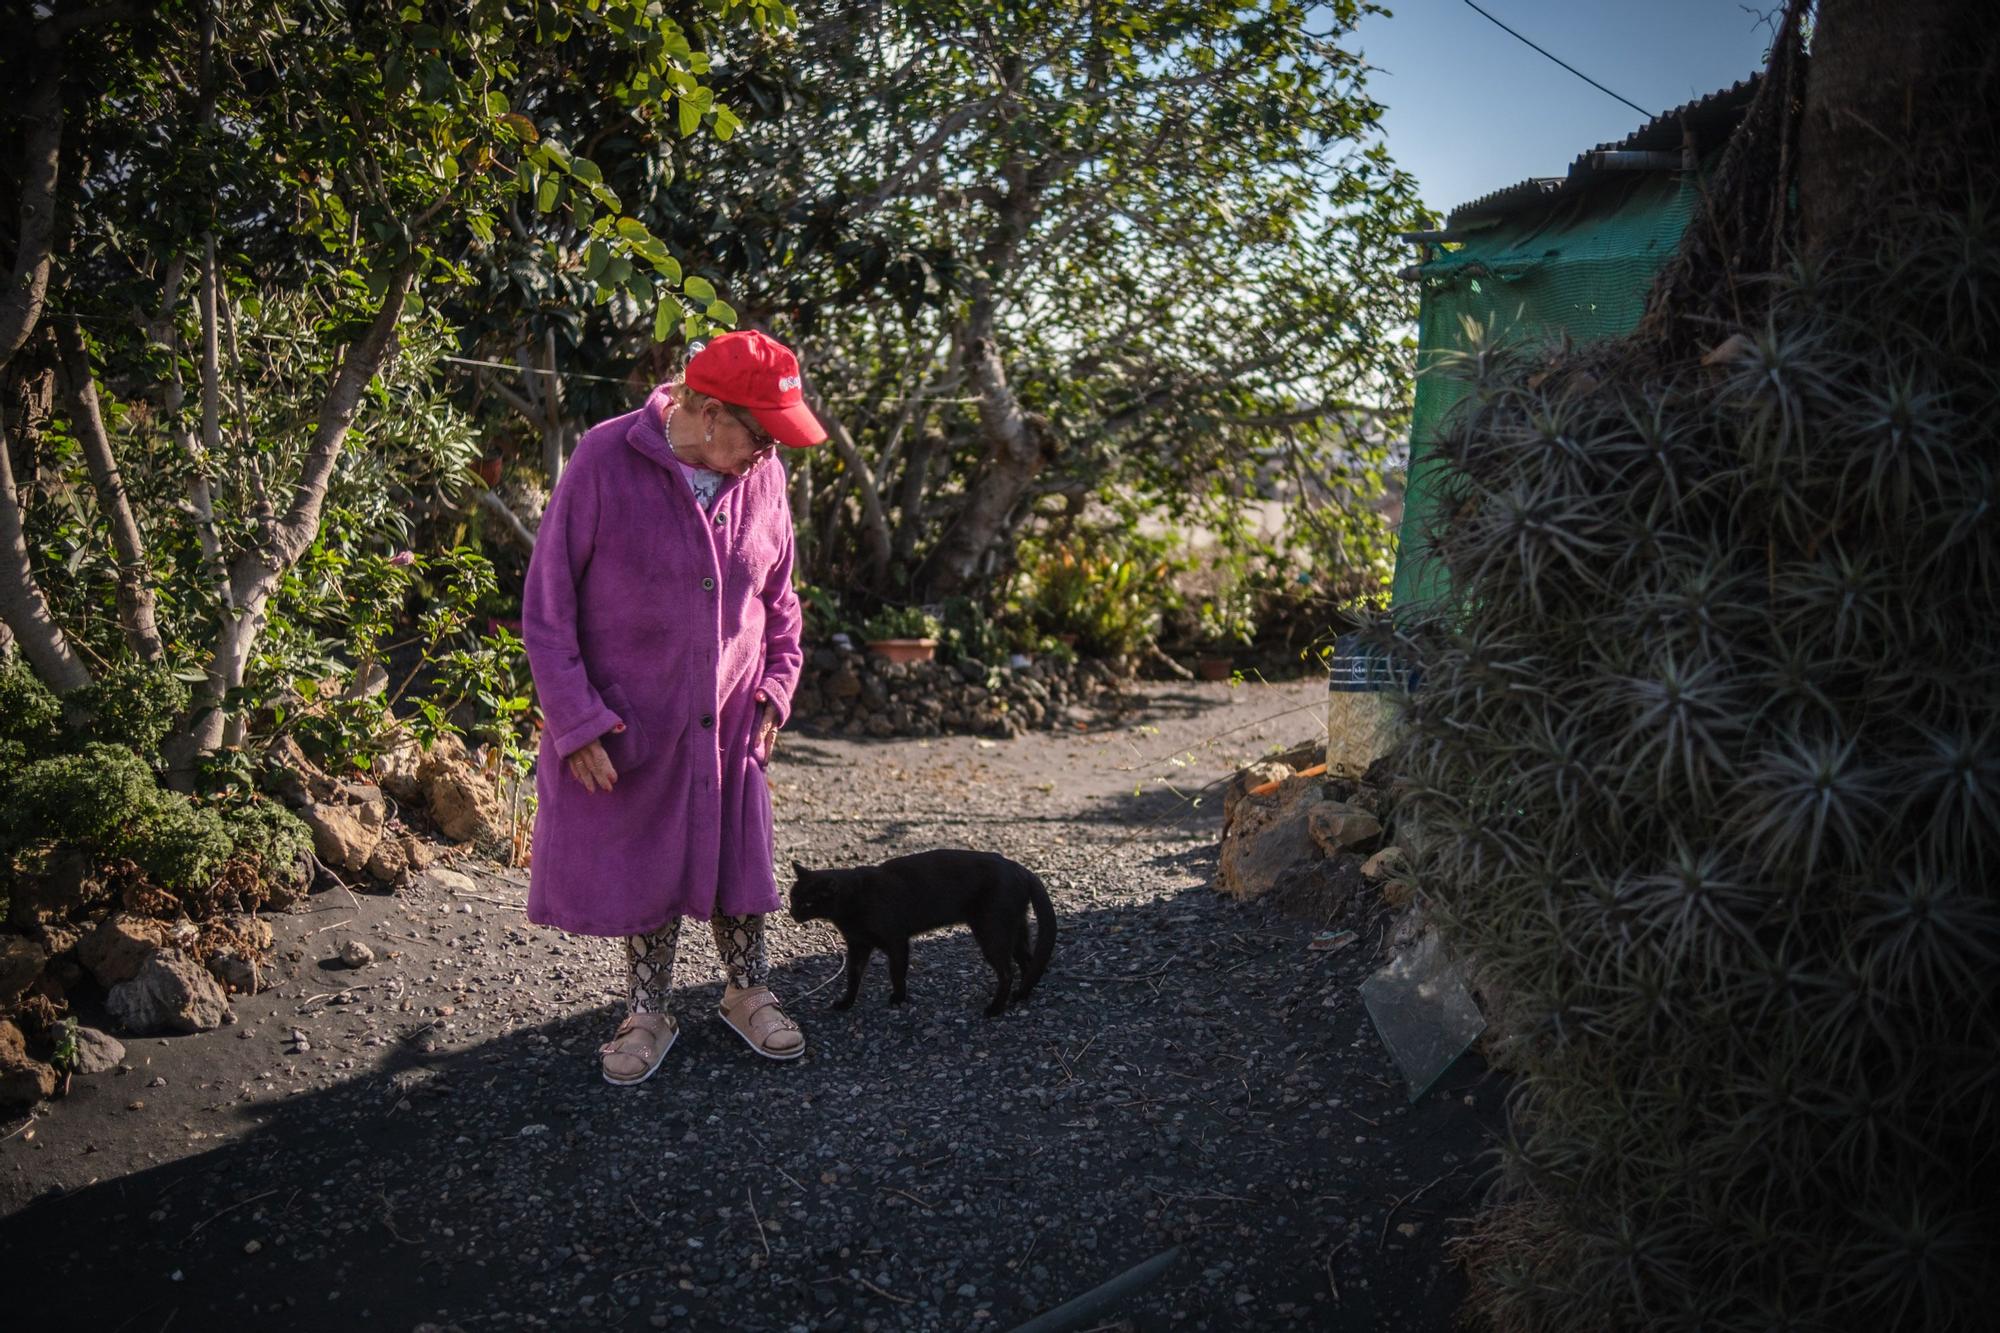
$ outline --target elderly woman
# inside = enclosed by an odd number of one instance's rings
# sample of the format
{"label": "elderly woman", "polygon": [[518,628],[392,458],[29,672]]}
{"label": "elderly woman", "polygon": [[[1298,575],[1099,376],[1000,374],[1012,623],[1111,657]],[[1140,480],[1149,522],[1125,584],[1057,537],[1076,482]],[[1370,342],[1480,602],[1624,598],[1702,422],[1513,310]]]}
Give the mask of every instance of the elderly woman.
{"label": "elderly woman", "polygon": [[523,633],[543,718],[528,920],[575,933],[622,938],[628,965],[628,1012],[599,1057],[605,1080],[627,1086],[651,1077],[678,1034],[669,1003],[676,944],[684,917],[710,920],[727,979],[719,1016],[760,1055],[786,1061],[804,1053],[804,1036],[768,988],[763,916],[779,906],[772,861],[772,818],[765,769],[800,673],[800,608],[791,584],[794,546],[784,473],[772,460],[777,444],[807,448],[826,436],[801,399],[798,363],[789,349],[758,332],[718,336],[688,361],[680,381],[655,390],[642,409],[597,425],[583,436],[547,507],[526,579]]}

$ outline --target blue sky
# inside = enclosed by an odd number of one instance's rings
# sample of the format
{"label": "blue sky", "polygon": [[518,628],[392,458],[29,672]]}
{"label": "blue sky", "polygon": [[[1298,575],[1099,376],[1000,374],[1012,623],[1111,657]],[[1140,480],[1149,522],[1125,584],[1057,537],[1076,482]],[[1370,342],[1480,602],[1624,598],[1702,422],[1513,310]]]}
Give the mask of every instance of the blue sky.
{"label": "blue sky", "polygon": [[[1393,15],[1366,17],[1345,44],[1378,68],[1369,75],[1369,93],[1386,106],[1385,127],[1390,153],[1419,180],[1426,203],[1439,213],[1530,176],[1560,176],[1577,153],[1623,136],[1648,119],[1530,49],[1459,0],[1386,0]],[[1758,69],[1770,32],[1758,17],[1768,5],[1728,0],[1477,0],[1493,16],[1653,114],[1730,85]]]}

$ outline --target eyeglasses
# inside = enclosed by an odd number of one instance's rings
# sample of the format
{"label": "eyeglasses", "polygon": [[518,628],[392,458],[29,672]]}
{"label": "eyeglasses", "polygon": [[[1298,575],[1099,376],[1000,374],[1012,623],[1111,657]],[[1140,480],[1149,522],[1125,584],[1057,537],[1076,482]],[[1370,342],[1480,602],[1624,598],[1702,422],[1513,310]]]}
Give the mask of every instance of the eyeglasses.
{"label": "eyeglasses", "polygon": [[732,410],[730,414],[744,430],[754,447],[761,452],[777,448],[777,441],[760,427],[740,414]]}

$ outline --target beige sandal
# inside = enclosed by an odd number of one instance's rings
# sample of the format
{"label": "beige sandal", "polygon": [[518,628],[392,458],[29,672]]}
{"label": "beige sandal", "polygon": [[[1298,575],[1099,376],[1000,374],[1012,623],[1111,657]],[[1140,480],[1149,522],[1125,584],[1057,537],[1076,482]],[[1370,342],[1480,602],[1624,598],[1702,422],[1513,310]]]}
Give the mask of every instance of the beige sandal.
{"label": "beige sandal", "polygon": [[622,1021],[612,1040],[600,1047],[600,1066],[605,1081],[618,1086],[630,1086],[642,1083],[655,1073],[678,1035],[678,1023],[671,1014],[631,1014]]}
{"label": "beige sandal", "polygon": [[765,986],[741,990],[727,986],[718,1013],[756,1053],[775,1060],[790,1060],[804,1054],[805,1042],[801,1028],[783,1012],[775,995]]}

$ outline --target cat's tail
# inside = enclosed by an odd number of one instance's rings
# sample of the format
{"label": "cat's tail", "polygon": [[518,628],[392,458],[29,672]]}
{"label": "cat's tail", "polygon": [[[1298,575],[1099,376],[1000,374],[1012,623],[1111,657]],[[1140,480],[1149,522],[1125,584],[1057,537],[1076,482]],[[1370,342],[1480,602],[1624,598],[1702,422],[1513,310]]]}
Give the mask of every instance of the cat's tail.
{"label": "cat's tail", "polygon": [[1030,966],[1026,969],[1021,986],[1021,994],[1025,995],[1047,970],[1054,948],[1056,932],[1056,917],[1048,891],[1042,880],[1031,871],[1026,871],[1030,886],[1030,903],[1036,919],[1036,934]]}

